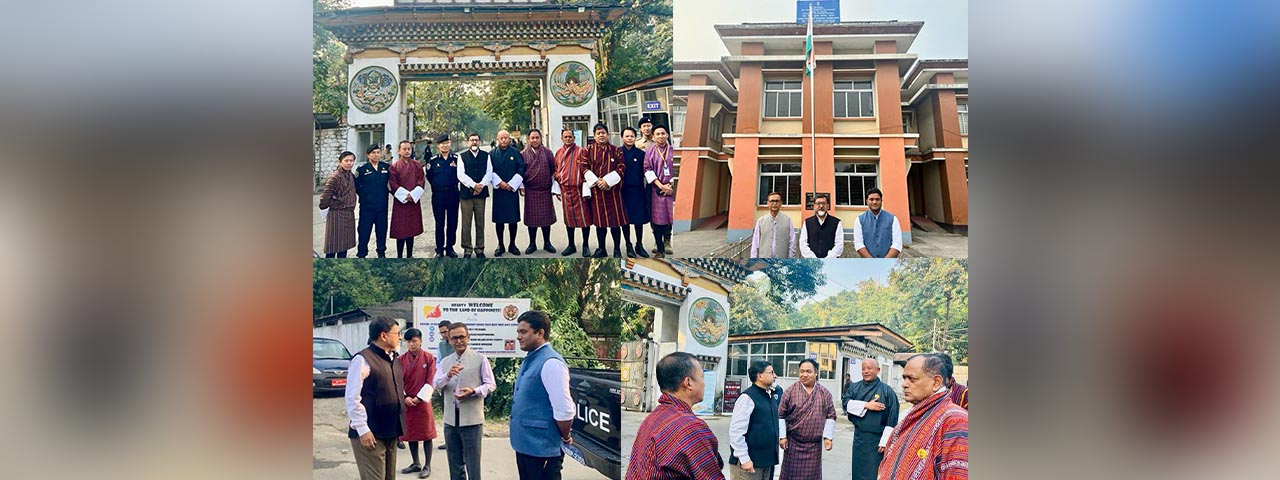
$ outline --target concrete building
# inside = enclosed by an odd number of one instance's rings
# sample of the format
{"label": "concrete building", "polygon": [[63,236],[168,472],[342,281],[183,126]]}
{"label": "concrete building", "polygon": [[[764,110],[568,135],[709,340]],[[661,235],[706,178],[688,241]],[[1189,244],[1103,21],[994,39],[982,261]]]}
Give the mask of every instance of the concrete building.
{"label": "concrete building", "polygon": [[683,122],[677,122],[679,170],[675,231],[727,226],[726,240],[735,241],[749,236],[757,217],[767,213],[766,196],[773,191],[783,194],[784,212],[798,220],[812,215],[813,193],[829,194],[849,236],[856,217],[866,210],[865,191],[876,186],[884,192],[884,208],[901,219],[904,244],[910,244],[912,222],[932,221],[954,230],[967,230],[967,60],[920,61],[909,51],[924,22],[875,21],[814,24],[815,71],[811,82],[805,73],[806,24],[786,23],[719,25],[714,27],[730,54],[718,60],[675,62],[674,87]]}
{"label": "concrete building", "polygon": [[610,142],[616,145],[622,145],[621,133],[624,128],[630,127],[638,129],[640,118],[649,117],[655,125],[667,125],[670,131],[672,112],[672,97],[673,73],[667,72],[619,88],[616,94],[602,99],[600,105],[601,119],[610,129]]}
{"label": "concrete building", "polygon": [[861,360],[874,357],[881,366],[880,380],[890,385],[901,398],[901,383],[902,365],[895,363],[897,353],[912,349],[913,343],[882,324],[873,323],[774,331],[764,331],[743,335],[733,335],[729,339],[727,380],[745,387],[750,385],[747,368],[753,360],[767,360],[773,365],[777,378],[775,382],[785,388],[798,381],[799,362],[806,358],[813,358],[819,362],[819,383],[832,392],[834,405],[839,405],[844,373],[849,373],[855,382],[861,379]]}

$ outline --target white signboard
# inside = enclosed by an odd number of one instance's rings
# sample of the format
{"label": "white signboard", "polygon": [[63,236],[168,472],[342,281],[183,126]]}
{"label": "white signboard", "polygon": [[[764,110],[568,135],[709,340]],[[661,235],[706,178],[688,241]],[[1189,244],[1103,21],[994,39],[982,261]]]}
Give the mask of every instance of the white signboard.
{"label": "white signboard", "polygon": [[703,400],[691,406],[692,411],[697,415],[714,415],[715,398],[717,381],[717,373],[713,370],[703,370],[705,386]]}
{"label": "white signboard", "polygon": [[470,336],[469,348],[490,357],[523,357],[526,353],[521,351],[516,340],[517,317],[530,309],[530,298],[470,298],[448,297],[413,297],[414,322],[424,334],[426,345],[433,345],[440,341],[436,326],[442,320],[465,323]]}

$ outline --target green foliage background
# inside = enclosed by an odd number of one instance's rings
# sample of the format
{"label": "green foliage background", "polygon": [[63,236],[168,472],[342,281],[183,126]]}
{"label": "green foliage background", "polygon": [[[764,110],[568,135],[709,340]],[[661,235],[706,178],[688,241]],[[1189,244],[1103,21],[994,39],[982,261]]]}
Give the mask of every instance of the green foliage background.
{"label": "green foliage background", "polygon": [[[634,317],[641,308],[620,298],[618,286],[621,271],[616,260],[504,259],[405,262],[392,259],[366,260],[361,261],[325,259],[313,262],[313,316],[329,315],[331,291],[334,313],[421,296],[496,298],[514,297],[531,299],[531,308],[547,312],[553,318],[551,343],[564,357],[581,357],[585,360],[569,360],[570,366],[589,368],[617,368],[613,363],[600,361],[586,331],[612,336],[606,351],[617,352],[617,337],[622,319]],[[495,358],[492,362],[498,389],[486,399],[486,413],[495,418],[509,417],[511,395],[519,359]]]}

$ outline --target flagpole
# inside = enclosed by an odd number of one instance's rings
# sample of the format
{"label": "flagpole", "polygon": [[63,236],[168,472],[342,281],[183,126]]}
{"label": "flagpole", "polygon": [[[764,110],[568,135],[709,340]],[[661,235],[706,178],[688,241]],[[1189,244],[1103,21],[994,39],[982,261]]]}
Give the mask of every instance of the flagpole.
{"label": "flagpole", "polygon": [[809,8],[808,27],[810,39],[810,48],[814,50],[810,54],[813,58],[812,67],[809,72],[810,84],[810,98],[811,162],[811,183],[815,196],[815,204],[817,195],[816,174],[816,112],[814,105],[816,94],[814,77],[816,76],[816,45],[813,44],[813,40],[812,3]]}

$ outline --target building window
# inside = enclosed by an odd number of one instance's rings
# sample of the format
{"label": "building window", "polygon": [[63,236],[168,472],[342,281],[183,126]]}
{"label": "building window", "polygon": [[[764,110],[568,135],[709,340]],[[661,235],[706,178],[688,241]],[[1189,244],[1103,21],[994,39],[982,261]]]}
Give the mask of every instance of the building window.
{"label": "building window", "polygon": [[913,125],[913,114],[910,112],[904,112],[902,117],[903,119],[903,133],[918,133]]}
{"label": "building window", "polygon": [[761,163],[760,168],[758,205],[767,205],[767,197],[772,192],[777,192],[781,194],[783,201],[783,205],[802,205],[801,178],[801,165],[797,163]]}
{"label": "building window", "polygon": [[768,81],[765,85],[765,96],[764,117],[773,118],[796,118],[802,116],[802,81]]}
{"label": "building window", "polygon": [[835,200],[835,206],[866,206],[866,192],[878,186],[878,165],[871,163],[837,163],[835,175],[836,185]]}
{"label": "building window", "polygon": [[384,142],[384,136],[385,132],[382,130],[362,130],[357,132],[358,143],[357,152],[357,165],[366,159],[364,153],[370,145],[374,145],[383,146]]}
{"label": "building window", "polygon": [[872,81],[856,81],[834,81],[834,117],[839,118],[863,118],[874,117]]}
{"label": "building window", "polygon": [[[807,342],[802,341],[754,342],[746,344],[736,344],[730,346],[728,370],[727,376],[749,376],[750,363],[761,360],[766,361],[774,368],[776,375],[786,377],[799,377],[799,363],[807,356]],[[834,368],[822,375],[821,378],[834,378]],[[834,367],[834,350],[831,350],[832,357],[831,366]]]}
{"label": "building window", "polygon": [[958,102],[957,107],[959,122],[960,133],[963,135],[968,135],[968,108],[967,101],[963,102]]}
{"label": "building window", "polygon": [[723,144],[722,133],[722,118],[720,115],[716,115],[708,120],[709,141],[719,144]]}
{"label": "building window", "polygon": [[678,136],[682,136],[685,122],[686,106],[682,104],[674,104],[672,107],[672,123],[671,127],[672,131],[672,135]]}

